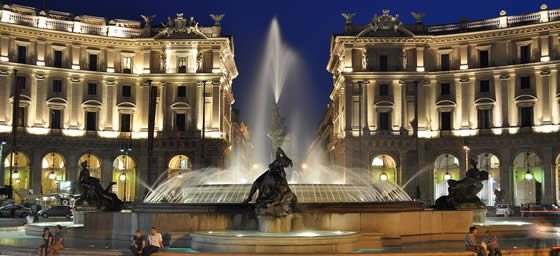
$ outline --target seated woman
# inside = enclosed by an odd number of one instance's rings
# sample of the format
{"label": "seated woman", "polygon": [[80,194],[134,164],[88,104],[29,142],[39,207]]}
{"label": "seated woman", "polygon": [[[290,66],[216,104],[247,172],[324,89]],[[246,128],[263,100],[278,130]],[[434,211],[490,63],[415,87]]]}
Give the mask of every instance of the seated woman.
{"label": "seated woman", "polygon": [[42,236],[41,244],[38,252],[38,256],[47,256],[52,245],[53,239],[53,237],[48,228],[44,228],[44,232]]}

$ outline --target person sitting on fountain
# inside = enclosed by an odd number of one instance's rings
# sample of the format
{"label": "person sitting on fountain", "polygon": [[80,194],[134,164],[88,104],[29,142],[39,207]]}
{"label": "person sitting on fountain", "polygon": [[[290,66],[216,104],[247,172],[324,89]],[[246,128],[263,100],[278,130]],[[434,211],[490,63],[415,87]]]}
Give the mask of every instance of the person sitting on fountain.
{"label": "person sitting on fountain", "polygon": [[247,204],[251,201],[254,194],[258,188],[259,192],[256,201],[255,209],[256,215],[265,216],[284,217],[297,210],[297,197],[289,188],[284,168],[293,166],[292,160],[286,156],[285,152],[280,148],[278,148],[276,154],[276,160],[269,165],[269,169],[255,180],[247,198],[243,203]]}

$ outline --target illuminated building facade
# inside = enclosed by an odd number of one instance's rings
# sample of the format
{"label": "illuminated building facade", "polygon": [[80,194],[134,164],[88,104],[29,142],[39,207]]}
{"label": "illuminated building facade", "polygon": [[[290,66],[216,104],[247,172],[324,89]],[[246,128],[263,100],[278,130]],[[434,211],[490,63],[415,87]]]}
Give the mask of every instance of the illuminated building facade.
{"label": "illuminated building facade", "polygon": [[[231,107],[234,101],[231,88],[233,79],[237,76],[232,36],[222,35],[220,21],[223,15],[211,15],[214,25],[204,26],[180,13],[166,24],[154,26],[150,24],[154,17],[143,16],[144,22],[103,18],[52,11],[42,11],[18,5],[4,5],[0,13],[0,131],[9,142],[13,122],[18,121],[17,149],[12,159],[10,144],[4,146],[1,182],[8,184],[10,165],[17,174],[12,177],[18,195],[26,194],[30,188],[34,194],[51,195],[78,177],[79,164],[87,159],[91,175],[101,179],[104,185],[115,182],[113,189],[121,199],[134,200],[142,197],[147,185],[152,184],[161,175],[173,175],[174,171],[185,171],[202,166],[224,166],[224,155],[232,140]],[[147,146],[150,94],[150,86],[157,88],[155,99],[155,135],[152,168],[148,171]],[[12,120],[15,78],[22,80],[18,120]]]}
{"label": "illuminated building facade", "polygon": [[327,69],[333,76],[333,89],[330,95],[332,114],[325,116],[333,126],[322,125],[327,129],[332,129],[332,138],[322,147],[332,164],[343,167],[366,169],[372,182],[387,179],[402,185],[410,181],[405,188],[412,196],[420,193],[420,197],[430,203],[447,192],[447,179],[458,179],[464,176],[470,157],[478,158],[478,169],[490,171],[491,178],[479,196],[490,206],[496,203],[496,189],[504,192],[504,202],[519,205],[525,203],[552,203],[560,200],[559,174],[560,158],[560,10],[549,10],[544,4],[538,12],[522,15],[510,16],[503,10],[497,18],[469,22],[465,17],[458,23],[430,26],[422,23],[423,14],[411,13],[417,20],[416,24],[404,24],[387,10],[365,25],[352,24],[352,14],[344,14],[346,21],[344,33],[333,35]]}

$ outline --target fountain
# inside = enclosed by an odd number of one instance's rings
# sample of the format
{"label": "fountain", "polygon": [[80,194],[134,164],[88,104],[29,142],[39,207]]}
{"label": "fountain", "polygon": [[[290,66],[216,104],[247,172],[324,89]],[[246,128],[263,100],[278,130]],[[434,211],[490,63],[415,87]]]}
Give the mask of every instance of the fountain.
{"label": "fountain", "polygon": [[[114,239],[127,240],[134,230],[148,230],[152,225],[165,233],[167,243],[172,247],[189,247],[195,250],[205,252],[276,253],[320,253],[353,252],[359,249],[372,249],[425,239],[436,239],[441,236],[450,239],[462,239],[464,232],[472,222],[471,211],[424,211],[423,204],[415,201],[400,187],[390,181],[371,181],[367,170],[326,167],[320,164],[313,164],[287,175],[285,168],[292,167],[292,161],[280,147],[284,147],[289,139],[288,130],[280,113],[279,100],[289,72],[287,72],[297,55],[281,41],[277,19],[273,19],[267,41],[263,78],[271,79],[260,84],[271,85],[258,88],[255,133],[263,135],[265,130],[277,154],[267,170],[252,168],[248,170],[204,168],[168,178],[165,171],[152,187],[142,203],[133,203],[130,212],[112,213],[85,213],[85,239],[98,239],[110,236]],[[268,162],[269,143],[257,138],[255,162],[261,163]],[[274,100],[269,102],[265,96],[268,89],[273,92]],[[443,225],[445,219],[454,219],[454,226]],[[270,116],[272,121],[270,130],[265,128]],[[252,196],[258,191],[256,200]],[[268,114],[266,110],[271,110],[272,115]],[[432,223],[427,226],[420,223]]]}

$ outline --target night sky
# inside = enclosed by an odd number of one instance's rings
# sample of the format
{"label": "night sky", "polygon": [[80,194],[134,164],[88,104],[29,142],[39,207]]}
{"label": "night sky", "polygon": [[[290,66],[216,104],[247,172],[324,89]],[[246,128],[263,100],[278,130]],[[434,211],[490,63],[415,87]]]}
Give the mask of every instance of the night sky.
{"label": "night sky", "polygon": [[[193,16],[202,25],[213,25],[209,13],[225,14],[222,24],[224,34],[233,35],[235,44],[235,58],[240,75],[233,82],[234,94],[236,101],[234,107],[241,109],[241,119],[245,121],[249,119],[247,113],[251,112],[259,65],[270,21],[274,16],[278,17],[284,40],[299,54],[303,64],[299,74],[307,74],[296,87],[288,87],[292,90],[300,88],[311,98],[300,103],[297,108],[302,109],[308,133],[312,137],[324,111],[332,86],[332,75],[325,70],[328,61],[331,34],[343,32],[345,21],[340,12],[357,13],[353,20],[353,24],[365,24],[370,22],[374,13],[381,14],[383,9],[390,9],[392,14],[398,13],[404,23],[410,24],[416,22],[410,14],[411,11],[428,13],[423,20],[426,25],[458,22],[461,16],[467,16],[468,20],[474,20],[498,17],[498,13],[504,8],[510,16],[538,11],[542,3],[548,4],[550,9],[560,8],[560,3],[551,1],[515,0],[424,1],[411,0],[391,1],[352,1],[348,0],[328,1],[312,1],[308,0],[288,1],[253,1],[231,0],[195,1],[161,0],[157,1],[93,0],[45,0],[47,9],[87,15],[135,20],[141,20],[140,14],[146,15],[157,14],[154,25],[167,20],[168,16],[175,17],[176,13],[184,13],[185,17]],[[42,8],[42,0],[26,1],[6,1],[12,3]]]}

